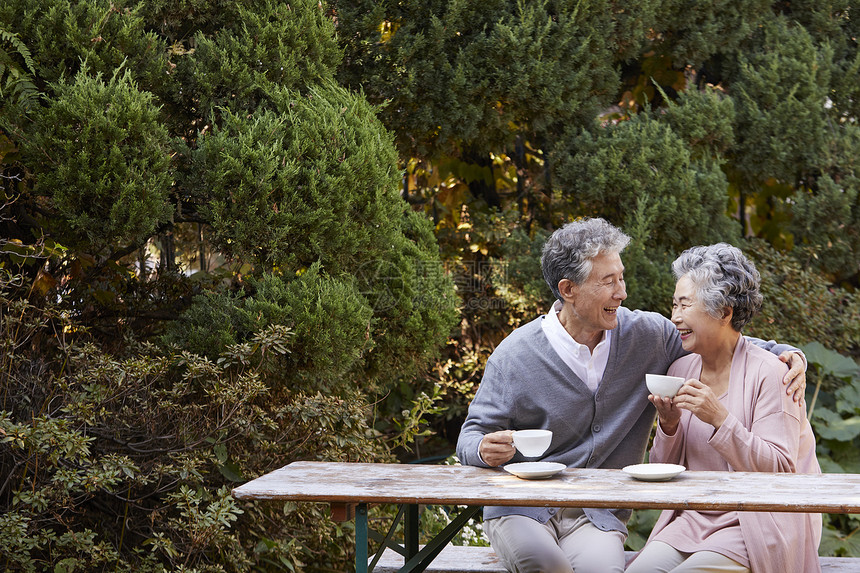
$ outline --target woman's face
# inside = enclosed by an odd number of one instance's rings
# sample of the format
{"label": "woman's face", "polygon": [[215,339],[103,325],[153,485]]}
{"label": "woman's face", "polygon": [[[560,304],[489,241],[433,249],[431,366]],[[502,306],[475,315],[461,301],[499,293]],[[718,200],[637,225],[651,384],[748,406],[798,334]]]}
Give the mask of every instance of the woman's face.
{"label": "woman's face", "polygon": [[709,349],[718,347],[719,340],[727,321],[715,318],[709,314],[702,303],[698,300],[695,285],[686,275],[677,280],[672,307],[672,321],[680,333],[683,349],[698,354],[707,353]]}

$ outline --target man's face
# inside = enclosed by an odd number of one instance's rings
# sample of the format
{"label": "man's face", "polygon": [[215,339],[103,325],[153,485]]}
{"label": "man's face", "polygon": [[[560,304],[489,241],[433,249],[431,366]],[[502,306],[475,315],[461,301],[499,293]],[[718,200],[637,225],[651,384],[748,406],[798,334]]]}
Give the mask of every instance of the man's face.
{"label": "man's face", "polygon": [[574,289],[575,293],[571,304],[576,318],[582,326],[595,330],[610,330],[617,327],[617,310],[627,297],[626,286],[624,279],[624,268],[619,253],[602,253],[593,259],[593,266],[590,274],[583,284],[577,285]]}

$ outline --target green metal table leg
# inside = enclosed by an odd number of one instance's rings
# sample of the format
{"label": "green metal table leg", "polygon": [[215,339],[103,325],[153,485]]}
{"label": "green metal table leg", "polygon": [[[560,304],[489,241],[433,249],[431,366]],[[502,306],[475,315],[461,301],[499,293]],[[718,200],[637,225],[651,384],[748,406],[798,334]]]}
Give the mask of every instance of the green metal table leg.
{"label": "green metal table leg", "polygon": [[[469,520],[480,512],[482,506],[467,506],[435,537],[419,550],[420,507],[416,504],[403,504],[387,534],[383,536],[368,528],[367,504],[359,504],[356,509],[355,518],[356,553],[356,573],[365,573],[372,572],[385,548],[390,547],[405,557],[405,563],[398,573],[422,573]],[[391,538],[400,518],[404,516],[404,543],[402,547],[392,542]],[[368,545],[370,535],[382,544],[371,562],[368,562]]]}
{"label": "green metal table leg", "polygon": [[481,506],[468,506],[459,513],[456,518],[449,523],[442,531],[414,556],[408,559],[404,565],[399,571],[399,573],[422,573],[426,568],[469,520],[480,512],[482,508]]}
{"label": "green metal table leg", "polygon": [[361,503],[356,507],[355,518],[356,560],[356,573],[367,573],[368,569],[368,521],[367,504]]}
{"label": "green metal table leg", "polygon": [[420,526],[419,517],[419,506],[416,504],[410,504],[406,506],[406,516],[404,524],[404,545],[406,552],[406,557],[407,561],[416,555],[419,550],[419,530]]}
{"label": "green metal table leg", "polygon": [[407,553],[405,547],[393,542],[391,542],[398,524],[406,512],[407,505],[400,505],[398,513],[394,519],[385,537],[372,529],[368,528],[368,533],[370,538],[380,543],[379,549],[369,563],[368,570],[372,572],[386,548],[390,548],[406,558]]}

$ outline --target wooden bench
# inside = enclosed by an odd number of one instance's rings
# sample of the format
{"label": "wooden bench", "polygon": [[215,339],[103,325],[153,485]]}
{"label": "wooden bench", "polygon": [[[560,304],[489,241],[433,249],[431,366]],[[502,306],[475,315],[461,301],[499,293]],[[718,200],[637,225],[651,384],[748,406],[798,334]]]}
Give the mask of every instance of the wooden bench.
{"label": "wooden bench", "polygon": [[[453,546],[448,544],[425,571],[435,573],[505,573],[505,569],[491,548],[486,547]],[[820,557],[822,573],[855,573],[860,572],[860,558]],[[388,548],[383,554],[373,571],[375,573],[395,573],[404,565],[404,557]],[[633,558],[634,552],[627,552],[628,561]]]}

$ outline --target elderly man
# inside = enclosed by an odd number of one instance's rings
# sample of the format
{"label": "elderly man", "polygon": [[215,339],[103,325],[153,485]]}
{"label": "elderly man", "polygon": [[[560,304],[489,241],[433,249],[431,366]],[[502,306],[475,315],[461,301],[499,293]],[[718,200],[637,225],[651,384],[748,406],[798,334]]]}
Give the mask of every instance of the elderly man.
{"label": "elderly man", "polygon": [[[544,247],[541,263],[544,277],[557,300],[548,313],[513,331],[492,353],[458,440],[457,452],[462,464],[493,467],[521,457],[512,445],[512,430],[538,428],[553,430],[552,443],[542,459],[576,467],[618,468],[642,462],[655,415],[644,383],[645,373],[665,374],[670,364],[685,354],[678,332],[670,320],[657,313],[628,310],[621,305],[627,296],[621,254],[630,238],[603,219],[587,219],[568,224],[551,235]],[[630,510],[526,507],[485,507],[483,527],[495,551],[511,572],[572,573],[622,573],[625,566],[623,547]],[[784,380],[800,402],[805,385],[805,360],[793,347],[751,339],[792,366]]]}

